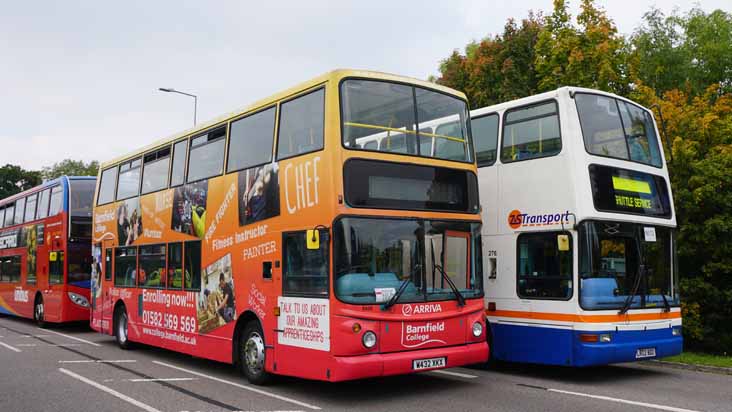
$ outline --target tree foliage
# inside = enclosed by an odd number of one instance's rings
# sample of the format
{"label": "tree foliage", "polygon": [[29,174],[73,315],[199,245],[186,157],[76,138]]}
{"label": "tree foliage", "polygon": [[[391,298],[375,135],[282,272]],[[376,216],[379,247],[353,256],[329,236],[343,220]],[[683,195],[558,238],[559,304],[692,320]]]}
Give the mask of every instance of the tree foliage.
{"label": "tree foliage", "polygon": [[44,167],[42,171],[42,175],[44,179],[53,179],[64,175],[71,176],[97,176],[99,165],[98,161],[93,161],[86,163],[80,160],[65,159],[60,162],[55,163],[49,167]]}
{"label": "tree foliage", "polygon": [[7,164],[4,166],[0,167],[0,199],[2,199],[33,187],[41,183],[41,173],[37,171],[27,171],[16,165]]}
{"label": "tree foliage", "polygon": [[463,55],[456,51],[441,64],[437,82],[467,92],[472,107],[476,108],[564,86],[581,86],[610,91],[630,98],[654,110],[656,119],[663,117],[671,147],[665,147],[673,191],[678,225],[677,239],[686,343],[698,348],[722,352],[732,347],[732,238],[732,87],[732,14],[718,9],[707,13],[696,7],[684,14],[665,15],[658,9],[649,10],[631,36],[625,37],[619,34],[613,22],[593,0],[581,0],[580,11],[575,20],[568,12],[567,0],[555,0],[551,15],[531,14],[518,26],[510,18],[501,35],[487,37],[479,43],[469,43]]}

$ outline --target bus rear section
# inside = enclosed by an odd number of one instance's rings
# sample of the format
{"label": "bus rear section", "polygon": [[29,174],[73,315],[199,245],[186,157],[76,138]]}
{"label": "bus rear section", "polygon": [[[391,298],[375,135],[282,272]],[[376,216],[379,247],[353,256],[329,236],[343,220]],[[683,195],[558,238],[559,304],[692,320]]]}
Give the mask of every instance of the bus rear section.
{"label": "bus rear section", "polygon": [[64,176],[50,181],[0,202],[0,295],[0,312],[35,319],[41,326],[48,322],[57,323],[76,321],[88,321],[91,271],[91,209],[95,179],[91,177],[68,177]]}
{"label": "bus rear section", "polygon": [[472,111],[483,210],[498,210],[498,219],[484,221],[487,320],[495,359],[572,366],[588,366],[666,357],[682,352],[681,319],[675,236],[676,221],[670,184],[658,132],[651,111],[621,97],[595,90],[569,87]]}
{"label": "bus rear section", "polygon": [[[94,214],[94,258],[100,263],[97,292],[92,295],[92,328],[115,336],[121,348],[140,342],[236,365],[252,383],[264,383],[276,374],[328,381],[337,381],[423,371],[482,362],[488,357],[483,309],[480,219],[474,161],[470,144],[467,107],[464,95],[447,88],[412,79],[366,71],[338,70],[322,76],[264,100],[249,108],[101,165]],[[458,125],[436,134],[431,126],[420,129],[421,123],[450,122]]]}

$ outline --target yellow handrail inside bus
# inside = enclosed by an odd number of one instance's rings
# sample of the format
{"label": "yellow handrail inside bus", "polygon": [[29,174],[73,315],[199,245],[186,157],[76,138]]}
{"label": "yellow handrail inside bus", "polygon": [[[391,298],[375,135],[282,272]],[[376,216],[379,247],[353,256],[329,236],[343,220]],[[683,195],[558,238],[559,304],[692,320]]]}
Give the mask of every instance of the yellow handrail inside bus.
{"label": "yellow handrail inside bus", "polygon": [[[392,131],[395,132],[411,134],[416,134],[416,131],[395,128],[384,126],[350,122],[343,123],[347,126],[357,127],[380,130],[390,132]],[[432,133],[420,132],[420,136],[441,138],[462,143],[466,143],[466,139],[461,139],[457,137],[439,134]]]}

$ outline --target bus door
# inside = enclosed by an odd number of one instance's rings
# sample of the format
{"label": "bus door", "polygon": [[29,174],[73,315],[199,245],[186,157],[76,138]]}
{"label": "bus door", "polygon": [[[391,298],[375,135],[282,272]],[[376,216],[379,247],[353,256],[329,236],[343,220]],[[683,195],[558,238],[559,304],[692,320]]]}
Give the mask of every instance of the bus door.
{"label": "bus door", "polygon": [[[49,248],[48,257],[48,275],[46,279],[39,279],[38,288],[42,291],[43,301],[44,319],[51,321],[60,321],[62,301],[65,294],[64,287],[64,278],[65,262],[66,258],[64,249],[58,240],[54,240]],[[47,284],[44,284],[44,280],[47,280]]]}
{"label": "bus door", "polygon": [[112,287],[112,279],[113,249],[110,242],[96,244],[94,247],[94,264],[97,275],[92,288],[92,311],[93,327],[103,333],[110,334],[112,331],[111,319],[112,315],[112,298],[109,291]]}
{"label": "bus door", "polygon": [[303,231],[289,232],[283,234],[282,269],[281,283],[283,293],[277,298],[280,314],[277,318],[277,337],[275,347],[275,360],[278,373],[315,379],[329,379],[330,349],[330,303],[328,293],[330,236],[327,228]]}

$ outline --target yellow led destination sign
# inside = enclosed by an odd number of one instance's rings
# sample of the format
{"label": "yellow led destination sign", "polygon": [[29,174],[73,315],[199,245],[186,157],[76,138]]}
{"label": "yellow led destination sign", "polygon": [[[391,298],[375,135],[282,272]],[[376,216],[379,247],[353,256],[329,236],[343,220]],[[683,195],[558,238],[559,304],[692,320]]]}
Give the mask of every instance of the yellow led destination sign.
{"label": "yellow led destination sign", "polygon": [[648,209],[652,209],[652,204],[651,200],[633,196],[615,195],[615,203],[619,206],[637,208]]}
{"label": "yellow led destination sign", "polygon": [[652,192],[649,182],[632,179],[615,176],[613,176],[612,179],[614,189],[629,192],[649,194],[653,193]]}
{"label": "yellow led destination sign", "polygon": [[671,216],[671,206],[666,182],[663,177],[637,171],[599,165],[590,165],[589,169],[592,188],[593,200],[595,207],[598,211],[617,213],[624,213],[667,218]]}

